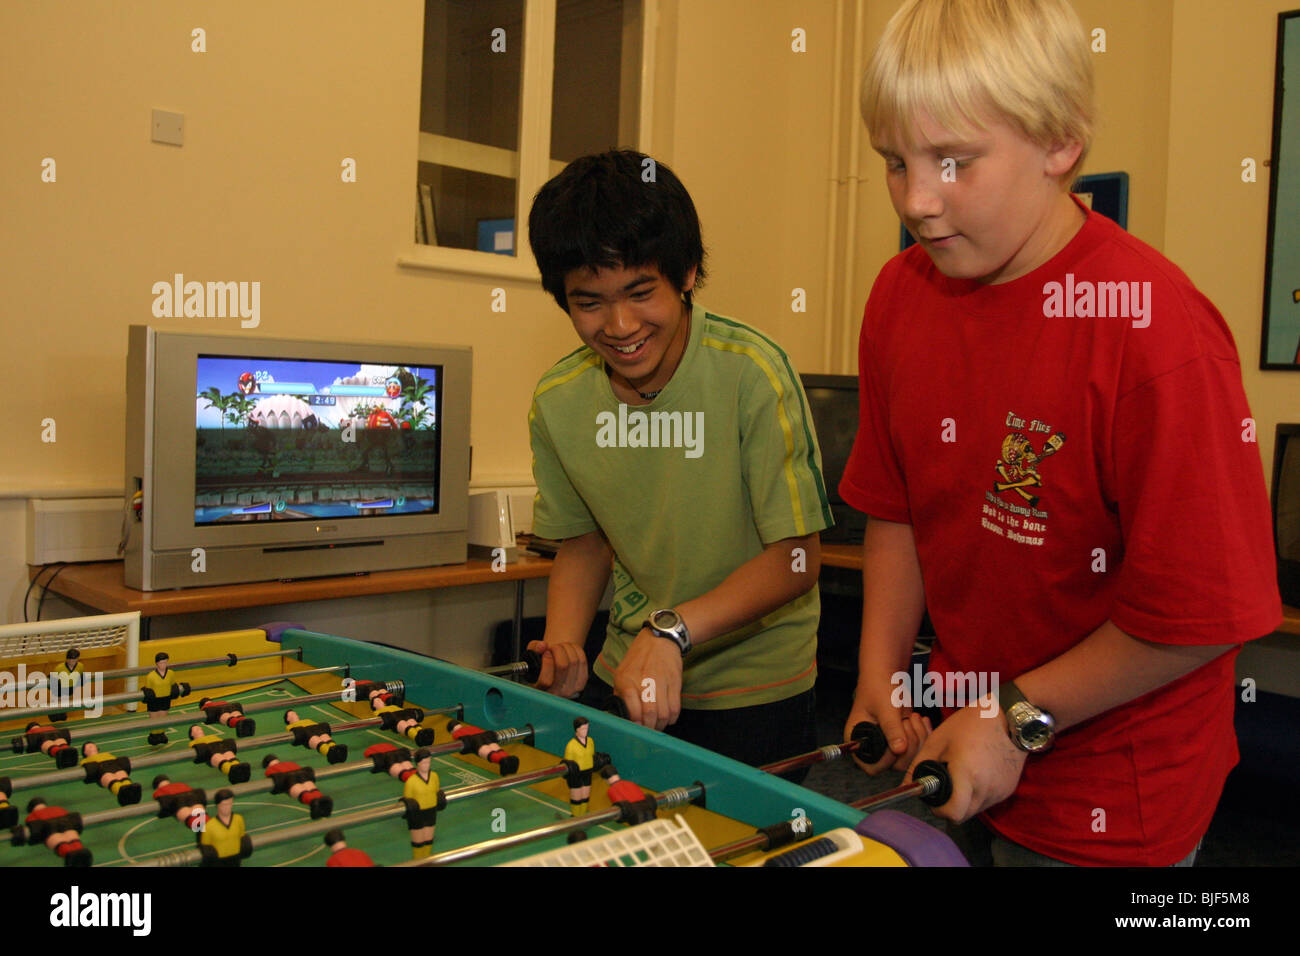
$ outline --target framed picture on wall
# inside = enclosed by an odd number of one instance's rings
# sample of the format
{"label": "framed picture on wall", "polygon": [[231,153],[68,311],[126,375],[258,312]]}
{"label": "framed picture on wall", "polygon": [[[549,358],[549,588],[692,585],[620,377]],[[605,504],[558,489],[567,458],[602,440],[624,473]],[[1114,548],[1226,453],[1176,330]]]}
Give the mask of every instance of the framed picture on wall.
{"label": "framed picture on wall", "polygon": [[1300,370],[1300,10],[1279,14],[1274,99],[1273,134],[1264,295],[1263,327],[1260,369]]}

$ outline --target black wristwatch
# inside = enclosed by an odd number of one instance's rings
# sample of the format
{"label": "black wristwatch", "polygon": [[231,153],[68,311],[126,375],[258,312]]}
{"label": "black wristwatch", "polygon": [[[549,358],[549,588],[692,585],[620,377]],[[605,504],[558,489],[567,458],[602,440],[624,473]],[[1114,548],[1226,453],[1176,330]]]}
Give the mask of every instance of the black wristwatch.
{"label": "black wristwatch", "polygon": [[679,649],[683,657],[690,651],[692,647],[689,632],[684,622],[675,610],[669,609],[659,609],[652,612],[642,626],[648,629],[657,636],[672,641]]}
{"label": "black wristwatch", "polygon": [[1010,738],[1019,749],[1031,754],[1042,753],[1050,748],[1055,738],[1055,720],[1050,714],[1029,702],[1013,681],[1000,684],[999,693],[999,705],[1005,717]]}

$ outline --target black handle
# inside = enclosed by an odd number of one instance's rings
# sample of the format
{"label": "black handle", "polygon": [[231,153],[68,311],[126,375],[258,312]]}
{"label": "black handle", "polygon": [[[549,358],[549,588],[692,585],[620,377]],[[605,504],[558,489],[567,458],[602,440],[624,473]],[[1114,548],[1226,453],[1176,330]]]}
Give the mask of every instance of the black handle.
{"label": "black handle", "polygon": [[939,787],[934,793],[921,797],[922,802],[930,806],[936,807],[948,802],[952,795],[952,786],[946,763],[932,760],[925,760],[918,764],[913,771],[913,781],[915,782],[926,776],[934,777],[939,780]]}
{"label": "black handle", "polygon": [[539,680],[542,661],[542,656],[538,652],[531,650],[527,650],[523,653],[522,660],[527,666],[527,670],[525,674],[528,683],[534,684]]}
{"label": "black handle", "polygon": [[877,724],[864,721],[855,725],[852,731],[850,740],[859,742],[855,755],[864,762],[869,764],[878,762],[888,751],[888,743],[883,732]]}

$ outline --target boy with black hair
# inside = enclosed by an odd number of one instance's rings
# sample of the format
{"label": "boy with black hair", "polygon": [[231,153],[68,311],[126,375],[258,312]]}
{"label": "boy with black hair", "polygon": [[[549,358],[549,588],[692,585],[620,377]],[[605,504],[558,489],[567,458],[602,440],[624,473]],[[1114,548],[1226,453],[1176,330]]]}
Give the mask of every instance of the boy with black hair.
{"label": "boy with black hair", "polygon": [[[538,192],[529,218],[530,240],[546,289],[569,316],[584,346],[555,364],[537,386],[529,418],[538,493],[533,517],[537,534],[563,540],[550,578],[545,639],[529,646],[544,653],[540,685],[567,697],[586,689],[589,700],[615,689],[633,720],[754,764],[814,748],[813,703],[820,555],[818,532],[831,524],[818,451],[800,381],[784,352],[761,332],[706,311],[691,299],[705,272],[699,219],[688,193],[668,167],[636,152],[617,151],[577,159]],[[606,641],[589,685],[583,640],[612,572],[615,589]]]}
{"label": "boy with black hair", "polygon": [[[1281,619],[1259,449],[1243,432],[1249,418],[1235,343],[1219,312],[1171,261],[1076,200],[1068,190],[1090,145],[1095,118],[1091,59],[1084,30],[1066,0],[908,0],[890,21],[862,83],[862,112],[899,216],[919,243],[884,266],[866,305],[860,348],[861,414],[858,437],[839,491],[870,517],[864,544],[864,608],[859,684],[846,731],[862,719],[880,723],[892,749],[871,771],[936,759],[949,762],[954,796],[935,812],[958,823],[980,815],[969,831],[999,864],[1191,865],[1237,755],[1233,729],[1234,663],[1240,644],[1270,632]],[[949,691],[969,690],[972,674],[995,687],[979,700],[948,698],[937,729],[893,698],[926,607],[938,636],[930,666]]]}

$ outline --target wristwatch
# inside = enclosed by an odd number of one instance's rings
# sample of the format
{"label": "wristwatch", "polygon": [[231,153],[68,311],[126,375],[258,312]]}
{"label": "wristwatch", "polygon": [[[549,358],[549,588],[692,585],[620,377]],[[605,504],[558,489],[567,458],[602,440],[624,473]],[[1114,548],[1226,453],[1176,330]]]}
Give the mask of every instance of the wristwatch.
{"label": "wristwatch", "polygon": [[676,611],[672,609],[659,609],[652,612],[642,626],[649,629],[657,636],[672,641],[679,649],[683,657],[691,650],[692,645],[688,629]]}
{"label": "wristwatch", "polygon": [[1029,702],[1013,681],[1000,684],[999,693],[999,705],[1006,719],[1009,735],[1013,743],[1021,750],[1031,754],[1044,752],[1051,747],[1055,737],[1055,720],[1050,714]]}

